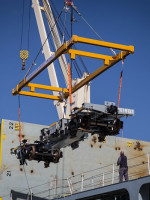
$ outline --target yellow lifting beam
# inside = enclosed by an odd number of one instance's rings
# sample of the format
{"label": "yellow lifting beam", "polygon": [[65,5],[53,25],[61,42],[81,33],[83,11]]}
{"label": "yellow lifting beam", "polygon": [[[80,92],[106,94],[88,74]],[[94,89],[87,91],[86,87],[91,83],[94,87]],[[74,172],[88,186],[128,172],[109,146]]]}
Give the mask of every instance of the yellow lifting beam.
{"label": "yellow lifting beam", "polygon": [[[18,84],[16,88],[12,90],[12,94],[14,95],[18,94],[37,97],[50,99],[57,100],[61,101],[63,99],[59,96],[55,96],[46,94],[36,93],[35,92],[35,88],[48,90],[59,91],[63,91],[64,94],[65,92],[65,97],[66,99],[69,95],[68,89],[52,87],[53,86],[47,86],[36,84],[30,83],[32,80],[46,68],[60,56],[63,54],[70,54],[70,58],[75,60],[76,55],[80,56],[84,56],[92,58],[100,59],[104,60],[104,65],[102,66],[92,73],[87,77],[76,85],[71,89],[73,93],[89,82],[108,69],[121,60],[125,59],[129,54],[133,54],[134,52],[134,46],[128,46],[120,44],[111,43],[87,38],[79,37],[77,35],[73,35],[71,39],[63,44],[57,50],[53,55],[30,74],[26,77]],[[104,55],[90,52],[75,50],[76,49],[71,49],[72,45],[76,43],[82,43],[99,46],[109,48],[118,49],[122,51],[118,54],[114,56]],[[25,87],[30,87],[30,92],[24,91],[20,91]]]}
{"label": "yellow lifting beam", "polygon": [[46,94],[37,93],[36,94],[35,89],[39,89],[51,91],[55,91],[60,92],[60,91],[64,93],[68,93],[69,91],[68,89],[64,88],[55,87],[51,86],[38,84],[33,83],[29,83],[25,86],[28,87],[29,87],[30,91],[19,91],[19,94],[22,95],[35,97],[49,99],[61,101],[64,100],[60,97],[62,96],[57,96]]}
{"label": "yellow lifting beam", "polygon": [[121,50],[125,50],[131,52],[129,53],[134,53],[134,46],[128,46],[120,44],[112,43],[103,41],[97,40],[86,38],[81,37],[74,35],[73,36],[74,37],[73,39],[74,43],[82,43],[94,45],[99,46],[110,48]]}
{"label": "yellow lifting beam", "polygon": [[71,49],[69,49],[68,52],[70,55],[71,59],[75,59],[76,54],[77,55],[87,57],[99,59],[106,60],[113,60],[115,59],[111,56],[104,55],[95,53],[88,52],[82,51]]}
{"label": "yellow lifting beam", "polygon": [[51,95],[38,93],[25,91],[20,91],[19,94],[21,95],[35,97],[48,99],[62,101],[62,99],[58,96]]}
{"label": "yellow lifting beam", "polygon": [[114,60],[105,60],[105,61],[104,65],[99,68],[84,79],[76,85],[72,87],[72,93],[76,92],[76,91],[89,82],[105,71],[121,60],[124,59],[128,54],[129,56],[129,52],[125,51],[122,51],[120,54],[116,55]]}
{"label": "yellow lifting beam", "polygon": [[52,91],[56,91],[60,92],[58,91],[68,92],[68,89],[64,88],[62,88],[51,86],[38,84],[32,83],[28,83],[26,87],[29,87],[30,88],[30,92],[34,92],[35,90],[35,88],[40,89],[48,90]]}

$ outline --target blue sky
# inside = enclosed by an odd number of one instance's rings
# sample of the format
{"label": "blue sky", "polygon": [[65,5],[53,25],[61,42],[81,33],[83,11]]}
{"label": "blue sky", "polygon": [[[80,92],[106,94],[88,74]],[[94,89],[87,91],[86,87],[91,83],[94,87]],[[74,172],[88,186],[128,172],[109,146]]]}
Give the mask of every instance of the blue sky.
{"label": "blue sky", "polygon": [[[133,55],[129,55],[125,61],[121,96],[120,107],[135,108],[135,116],[124,120],[124,136],[130,138],[149,141],[150,139],[149,129],[150,113],[150,89],[150,67],[149,63],[150,45],[150,1],[146,0],[139,1],[133,0],[119,1],[121,0],[107,0],[103,1],[97,0],[93,1],[87,0],[73,0],[76,6],[83,16],[93,27],[105,41],[135,46],[135,52]],[[18,120],[18,96],[12,96],[11,91],[23,78],[26,72],[27,71],[21,71],[21,61],[19,57],[21,34],[22,0],[2,0],[0,8],[0,25],[1,29],[0,34],[0,56],[1,60],[0,73],[0,89],[1,93],[0,104],[0,119]],[[52,101],[47,100],[21,96],[21,120],[25,122],[49,125],[59,119]],[[117,102],[121,67],[121,63],[119,63],[107,71],[91,82],[91,103],[103,104],[105,100]],[[40,39],[33,11],[31,8],[31,20],[30,39],[29,58],[26,63],[26,70],[28,69],[38,52],[41,46]],[[73,25],[73,33],[83,37],[98,39],[97,37],[83,21],[74,12],[74,18],[78,20]],[[22,49],[27,49],[28,12],[29,0],[25,0],[25,13],[23,39]],[[102,62],[91,59],[85,59],[85,63],[90,71],[91,72],[101,66]],[[49,81],[46,69],[34,82],[45,84],[49,84]],[[60,12],[64,4],[64,0],[52,0],[54,1],[58,11]],[[38,59],[35,68],[45,60],[42,53]],[[59,71],[58,63],[56,61],[56,71],[58,71],[59,79],[61,85],[62,78]],[[67,26],[70,30],[69,21],[70,17],[67,13]],[[98,49],[91,48],[90,51],[98,51]]]}

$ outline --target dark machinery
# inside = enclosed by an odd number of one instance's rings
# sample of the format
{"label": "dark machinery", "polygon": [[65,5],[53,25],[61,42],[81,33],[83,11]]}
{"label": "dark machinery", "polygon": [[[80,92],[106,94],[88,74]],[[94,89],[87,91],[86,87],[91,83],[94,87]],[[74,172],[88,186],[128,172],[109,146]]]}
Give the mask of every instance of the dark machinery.
{"label": "dark machinery", "polygon": [[49,166],[50,162],[57,163],[59,162],[59,159],[63,157],[62,151],[60,149],[70,145],[73,149],[78,148],[80,141],[85,139],[89,133],[93,134],[97,134],[99,142],[104,141],[106,136],[110,135],[110,136],[119,134],[119,130],[123,128],[123,123],[119,118],[126,116],[134,116],[134,110],[130,109],[121,108],[117,108],[114,103],[109,102],[105,102],[105,105],[100,105],[94,104],[84,103],[81,108],[77,108],[73,110],[71,115],[71,119],[62,119],[52,125],[48,128],[41,129],[40,139],[32,144],[27,143],[27,140],[23,140],[20,146],[19,146],[10,150],[12,154],[16,154],[18,159],[20,160],[20,164],[23,165],[27,160],[32,161],[30,160],[35,160],[39,162],[44,160],[44,166],[47,167]]}

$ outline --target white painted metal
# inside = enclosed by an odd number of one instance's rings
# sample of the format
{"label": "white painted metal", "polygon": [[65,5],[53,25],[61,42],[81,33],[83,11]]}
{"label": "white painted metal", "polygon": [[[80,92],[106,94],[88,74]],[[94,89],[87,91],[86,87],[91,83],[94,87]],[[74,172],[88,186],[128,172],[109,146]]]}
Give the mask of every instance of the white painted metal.
{"label": "white painted metal", "polygon": [[33,196],[32,189],[31,187],[30,192],[31,196],[31,200],[32,200],[32,194]]}
{"label": "white painted metal", "polygon": [[[72,108],[76,108],[75,107],[79,108],[81,107],[83,103],[90,103],[90,83],[86,85],[79,89],[77,92],[73,93],[72,98]],[[80,81],[84,79],[88,76],[87,73],[84,73],[82,78],[80,79],[78,79],[72,80],[72,86],[74,86],[80,82]]]}
{"label": "white painted metal", "polygon": [[57,197],[56,196],[56,191],[57,193],[56,188],[56,184],[57,186],[56,180],[56,176],[55,176],[52,182],[52,187],[53,191],[52,189],[53,193],[53,198]]}
{"label": "white painted metal", "polygon": [[82,172],[81,177],[81,193],[83,190],[84,178],[84,174]]}
{"label": "white painted metal", "polygon": [[150,176],[150,164],[149,157],[149,153],[147,153],[148,165],[148,170]]}
{"label": "white painted metal", "polygon": [[10,200],[14,200],[12,198],[12,194],[10,194]]}
{"label": "white painted metal", "polygon": [[70,194],[72,194],[72,190],[70,182],[70,179],[68,177],[67,179],[70,192]]}
{"label": "white painted metal", "polygon": [[92,175],[92,183],[91,181],[92,185],[93,190],[94,188],[94,177]]}
{"label": "white painted metal", "polygon": [[114,165],[113,163],[113,167],[112,176],[112,185],[114,182],[114,171],[115,173],[114,169]]}
{"label": "white painted metal", "polygon": [[74,191],[72,182],[71,177],[69,179],[72,192],[73,194],[73,190]]}
{"label": "white painted metal", "polygon": [[104,183],[104,171],[103,174],[103,181],[102,186],[106,185]]}
{"label": "white painted metal", "polygon": [[[72,109],[76,108],[80,108],[81,107],[83,103],[90,103],[90,83],[86,84],[88,85],[85,85],[74,93],[72,95]],[[86,73],[84,73],[82,78],[81,79],[79,78],[72,80],[72,86],[74,86],[80,82],[81,81],[89,75]],[[70,113],[70,109],[69,98],[67,102],[66,116],[68,116],[69,118]]]}
{"label": "white painted metal", "polygon": [[[44,9],[47,19],[53,40],[56,51],[61,45],[61,42],[55,22],[51,8],[48,0],[42,0],[43,5]],[[67,88],[68,88],[68,68],[66,59],[64,55],[63,55],[59,57],[59,61],[63,74]]]}
{"label": "white painted metal", "polygon": [[[89,135],[89,137],[83,141],[80,142],[79,148],[72,150],[71,147],[66,147],[64,154],[65,159],[62,158],[58,164],[51,163],[49,168],[44,168],[43,162],[39,163],[35,161],[27,161],[28,166],[25,166],[27,176],[30,188],[32,188],[33,195],[39,197],[48,196],[50,192],[51,197],[55,197],[60,193],[62,193],[62,186],[64,186],[64,195],[70,194],[70,192],[66,178],[70,176],[71,180],[70,185],[72,192],[80,191],[81,189],[82,182],[84,182],[84,191],[92,188],[91,179],[92,175],[94,178],[94,184],[101,188],[104,184],[104,175],[105,177],[105,186],[112,183],[112,163],[116,163],[119,156],[120,152],[121,137],[107,137],[105,143],[98,142],[98,138],[96,136]],[[19,131],[15,129],[15,124],[18,124],[18,122],[8,120],[4,120],[2,124],[2,131],[0,134],[0,138],[2,133],[7,137],[3,140],[2,151],[2,164],[0,174],[0,196],[5,196],[2,200],[8,200],[10,196],[10,191],[12,190],[24,193],[25,194],[29,193],[28,187],[24,172],[22,168],[19,164],[19,160],[16,159],[15,156],[10,154],[10,149],[19,145],[19,139],[18,137]],[[148,175],[148,167],[147,163],[148,161],[147,152],[150,152],[150,142],[139,141],[131,139],[124,138],[123,141],[124,151],[127,156],[128,160],[129,172],[129,180],[136,178],[146,175]],[[22,134],[24,137],[24,139],[28,139],[28,142],[31,143],[39,139],[40,130],[46,126],[27,123],[21,123],[22,130]],[[119,174],[117,170],[114,177],[114,183],[118,183],[119,180],[118,177]],[[11,172],[11,176],[7,176],[9,170]],[[46,191],[48,192],[42,193],[39,194],[39,191]],[[131,146],[127,146],[128,142],[132,144]],[[96,137],[96,142],[92,139]],[[115,166],[115,171],[119,168]],[[80,176],[84,173],[84,177]],[[78,182],[78,184],[74,183]],[[129,159],[134,158],[136,159]]]}
{"label": "white painted metal", "polygon": [[[44,44],[43,49],[43,53],[45,57],[45,61],[46,60],[53,54],[50,49],[49,42],[48,44],[47,36],[46,32],[42,15],[41,10],[41,8],[38,0],[32,0],[32,4],[34,11],[37,23],[40,36],[42,45]],[[59,87],[58,81],[56,75],[56,74],[53,62],[48,68],[48,72],[51,84],[52,85],[58,87]],[[58,114],[59,118],[59,119],[63,118],[64,114],[64,109],[63,104],[56,101],[54,103],[57,109]],[[53,95],[57,96],[59,95],[58,92],[54,91],[53,94]]]}

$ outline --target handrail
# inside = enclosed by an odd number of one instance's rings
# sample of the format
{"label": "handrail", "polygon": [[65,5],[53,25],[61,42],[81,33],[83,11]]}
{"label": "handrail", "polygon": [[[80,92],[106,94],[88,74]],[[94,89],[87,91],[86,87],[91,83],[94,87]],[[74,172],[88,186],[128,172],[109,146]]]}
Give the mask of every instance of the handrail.
{"label": "handrail", "polygon": [[[57,185],[55,189],[56,192],[57,190],[57,194],[54,195],[54,188],[47,187],[52,181],[51,182],[47,182],[43,184],[40,184],[36,186],[32,186],[32,190],[35,196],[40,194],[42,198],[46,198],[46,194],[49,199],[52,199],[56,197],[64,197],[67,195],[71,195],[70,190],[72,194],[81,192],[81,183],[84,191],[109,185],[113,184],[112,183],[112,174],[113,170],[112,165],[113,167],[113,163],[110,164],[103,167],[87,171],[83,173],[78,174],[71,177],[69,177],[62,179],[57,179]],[[148,166],[148,160],[145,160],[144,163],[139,163],[138,158],[139,158],[147,154],[149,154],[149,152],[145,154],[144,154],[134,157],[128,159],[129,173],[129,180],[133,180],[137,178],[149,175]],[[118,167],[116,168],[115,166],[114,173],[114,181],[113,183],[115,184],[119,182],[118,175],[119,177]],[[129,163],[136,159],[137,161],[136,165]],[[71,184],[69,187],[67,180],[69,179],[71,180]],[[42,191],[39,191],[43,186],[45,188],[40,190]],[[82,175],[83,175],[84,173],[83,180],[81,176]],[[22,191],[23,192],[27,191],[27,189]],[[38,187],[38,193],[36,190]],[[133,169],[135,170],[133,172],[132,168]],[[68,188],[71,187],[71,190]],[[144,166],[143,167],[143,168],[140,167]]]}

